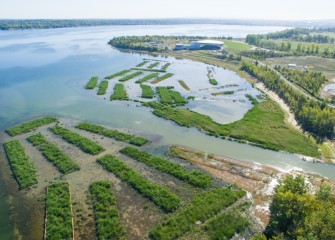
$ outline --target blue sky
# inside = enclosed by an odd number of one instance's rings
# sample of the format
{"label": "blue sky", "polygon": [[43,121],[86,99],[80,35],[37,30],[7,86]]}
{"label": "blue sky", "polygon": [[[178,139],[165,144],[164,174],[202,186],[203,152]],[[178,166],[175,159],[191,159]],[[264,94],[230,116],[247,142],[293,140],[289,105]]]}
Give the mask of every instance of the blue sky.
{"label": "blue sky", "polygon": [[191,0],[187,1],[179,0],[88,0],[0,0],[0,18],[103,18],[176,18],[180,17],[184,18],[195,17],[204,18],[263,19],[286,20],[305,20],[328,19],[335,19],[335,0],[238,0]]}

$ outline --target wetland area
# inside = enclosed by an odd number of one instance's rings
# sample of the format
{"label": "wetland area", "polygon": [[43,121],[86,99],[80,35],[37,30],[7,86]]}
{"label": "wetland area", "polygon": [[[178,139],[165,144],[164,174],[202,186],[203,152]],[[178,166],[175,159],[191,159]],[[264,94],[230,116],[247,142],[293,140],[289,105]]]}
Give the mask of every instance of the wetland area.
{"label": "wetland area", "polygon": [[[0,31],[0,109],[0,142],[3,143],[12,138],[17,139],[23,144],[27,154],[32,158],[36,169],[39,183],[26,190],[18,190],[18,186],[12,176],[3,148],[0,153],[0,207],[2,239],[42,239],[44,220],[44,197],[46,185],[56,180],[69,181],[75,222],[74,235],[76,239],[94,239],[95,229],[91,199],[88,198],[89,185],[94,181],[107,180],[113,183],[112,189],[117,201],[122,223],[125,225],[129,239],[142,239],[150,229],[165,218],[165,213],[151,201],[139,194],[125,183],[96,163],[96,159],[108,153],[121,158],[126,164],[152,181],[161,185],[180,197],[181,205],[189,201],[201,190],[165,173],[161,173],[154,169],[120,154],[118,151],[129,144],[95,134],[76,129],[75,125],[81,121],[87,121],[147,138],[149,142],[140,148],[152,154],[163,155],[168,151],[173,155],[172,161],[192,169],[200,169],[211,173],[216,176],[213,186],[225,186],[228,180],[248,191],[258,186],[255,191],[271,192],[276,176],[291,171],[304,171],[335,179],[334,166],[303,161],[301,156],[290,153],[274,151],[209,136],[194,128],[185,128],[152,114],[152,109],[133,101],[110,101],[109,97],[117,80],[110,80],[105,95],[98,96],[96,90],[85,90],[85,85],[92,76],[104,77],[126,69],[131,69],[145,60],[153,64],[157,62],[152,68],[160,69],[167,63],[171,63],[166,69],[172,76],[156,84],[155,87],[164,86],[171,86],[185,98],[196,97],[183,107],[198,113],[210,116],[216,123],[227,124],[240,120],[253,106],[245,94],[256,98],[262,93],[236,72],[216,66],[179,58],[122,52],[110,47],[107,43],[112,37],[127,35],[188,35],[244,37],[250,33],[256,34],[282,30],[282,27],[190,25],[166,26],[120,26],[41,30],[9,31]],[[10,137],[3,131],[8,128],[47,115],[56,116],[60,121],[59,125],[70,129],[98,143],[104,148],[105,152],[94,156],[84,153],[50,132],[47,125],[40,127],[35,133],[40,132],[80,166],[80,171],[76,171],[64,176],[49,162],[26,139],[31,133]],[[148,72],[123,83],[130,99],[134,100],[149,101],[141,99],[141,86],[134,82],[150,73]],[[258,209],[255,214],[266,223],[267,219],[262,209],[266,208],[265,200],[261,197],[257,199]],[[228,172],[222,175],[214,173],[219,169],[230,169],[228,165],[233,165],[239,174]],[[210,84],[211,77],[219,81],[217,86]],[[170,148],[171,145],[187,146],[185,149],[176,147]],[[196,149],[202,152],[194,155],[191,149]],[[241,166],[234,159],[247,162]],[[236,174],[236,178],[232,181],[231,174]],[[230,94],[215,94],[224,91]],[[245,177],[245,169],[250,172]],[[180,150],[184,150],[188,155],[183,154]],[[218,155],[227,157],[228,161]],[[181,85],[180,80],[188,87]]]}

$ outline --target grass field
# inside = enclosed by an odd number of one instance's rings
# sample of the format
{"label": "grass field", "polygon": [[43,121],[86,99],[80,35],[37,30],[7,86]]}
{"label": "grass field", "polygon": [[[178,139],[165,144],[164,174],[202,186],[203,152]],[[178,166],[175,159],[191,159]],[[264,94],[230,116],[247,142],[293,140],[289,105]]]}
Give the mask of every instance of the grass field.
{"label": "grass field", "polygon": [[253,47],[252,46],[248,44],[241,42],[228,40],[224,40],[224,45],[223,49],[227,51],[232,54],[237,54],[242,51],[249,50]]}
{"label": "grass field", "polygon": [[256,105],[245,114],[244,118],[231,124],[223,125],[215,122],[209,117],[186,109],[178,108],[176,109],[156,103],[149,103],[150,106],[154,108],[153,113],[158,116],[173,121],[182,126],[191,127],[195,127],[210,135],[221,137],[230,137],[234,139],[253,143],[261,147],[276,150],[281,150],[316,157],[320,156],[317,145],[297,130],[288,125],[284,121],[284,114],[279,105],[271,100],[266,100]]}

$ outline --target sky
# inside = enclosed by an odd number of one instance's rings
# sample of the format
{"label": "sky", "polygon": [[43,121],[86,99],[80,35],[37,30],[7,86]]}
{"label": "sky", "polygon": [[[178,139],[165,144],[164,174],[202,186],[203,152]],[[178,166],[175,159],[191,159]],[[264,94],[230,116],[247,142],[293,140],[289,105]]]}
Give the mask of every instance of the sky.
{"label": "sky", "polygon": [[119,18],[211,18],[234,19],[258,19],[281,20],[312,20],[335,19],[335,0],[231,0],[129,0],[0,0],[0,19],[33,19],[40,18],[55,19],[90,18],[108,18],[112,19]]}

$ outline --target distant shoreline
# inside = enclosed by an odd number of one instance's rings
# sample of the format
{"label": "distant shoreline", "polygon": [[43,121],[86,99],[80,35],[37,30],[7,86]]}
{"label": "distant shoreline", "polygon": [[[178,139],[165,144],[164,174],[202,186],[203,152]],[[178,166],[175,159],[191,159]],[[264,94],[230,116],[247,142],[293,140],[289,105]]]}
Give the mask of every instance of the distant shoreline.
{"label": "distant shoreline", "polygon": [[105,26],[122,25],[171,25],[194,24],[207,24],[230,25],[259,26],[272,26],[295,27],[313,28],[333,27],[335,26],[335,20],[325,20],[305,21],[301,20],[297,21],[287,20],[263,20],[241,19],[188,19],[175,18],[171,19],[0,19],[0,30],[15,30],[38,29],[68,28],[73,27]]}

